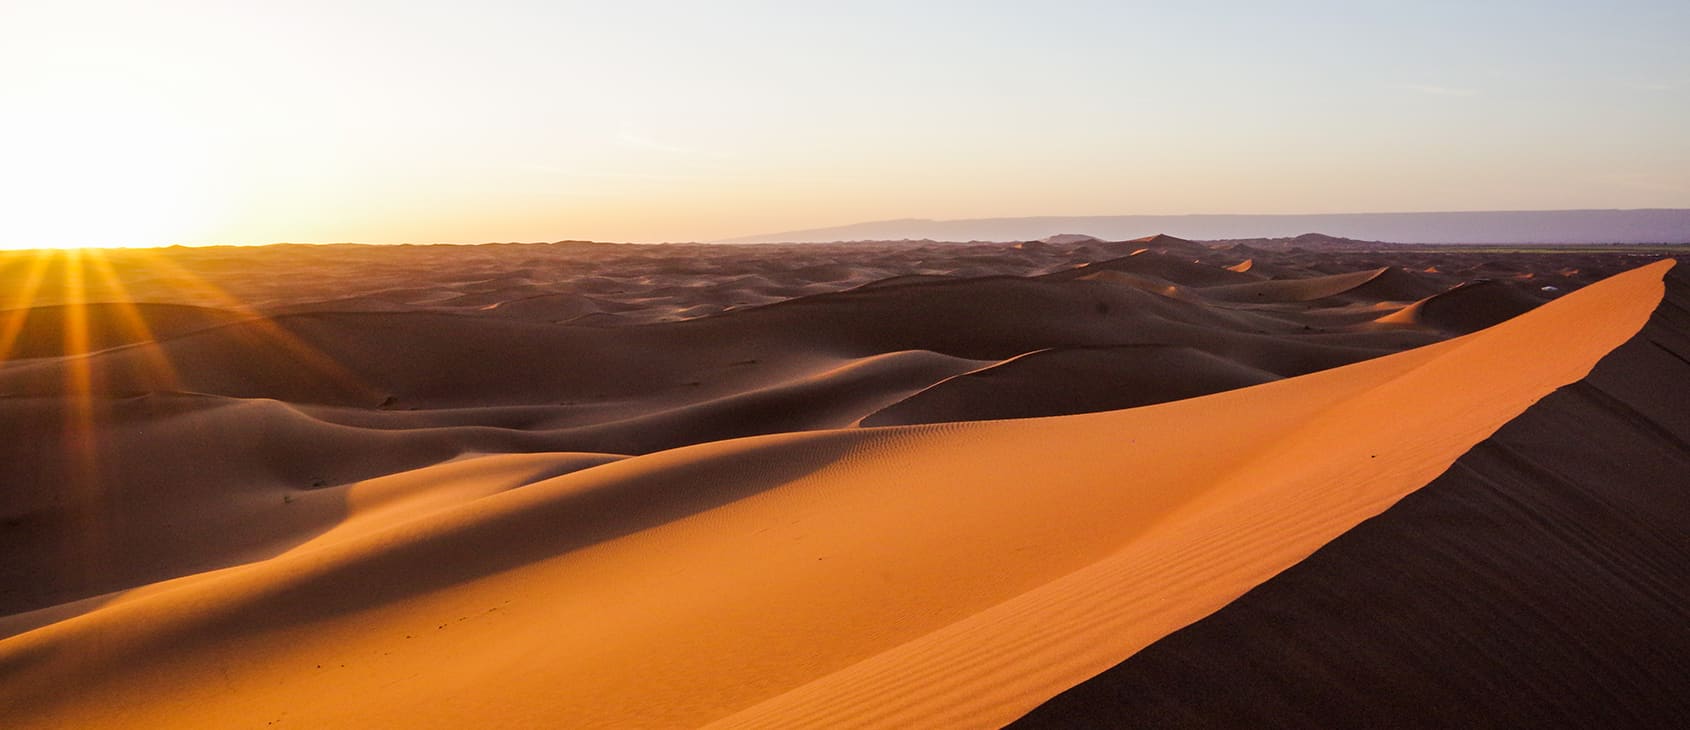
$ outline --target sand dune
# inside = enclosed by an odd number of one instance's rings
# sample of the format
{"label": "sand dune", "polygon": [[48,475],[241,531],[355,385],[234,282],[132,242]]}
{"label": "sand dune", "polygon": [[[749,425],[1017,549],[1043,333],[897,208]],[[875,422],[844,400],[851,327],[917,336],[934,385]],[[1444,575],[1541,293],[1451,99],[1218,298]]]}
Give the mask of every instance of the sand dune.
{"label": "sand dune", "polygon": [[1669,273],[1666,299],[1640,333],[1601,361],[1584,380],[1550,394],[1468,453],[1436,480],[1210,616],[1164,638],[1115,667],[1047,702],[1016,727],[1122,726],[1201,727],[1320,724],[1347,726],[1447,727],[1451,726],[1678,727],[1690,712],[1682,678],[1690,675],[1689,544],[1682,538],[1690,510],[1690,389],[1678,385],[1690,380],[1690,278],[1680,266]]}
{"label": "sand dune", "polygon": [[575,725],[991,724],[1006,721],[1228,602],[1434,478],[1468,449],[1555,388],[1577,380],[1642,326],[1660,297],[1664,263],[1619,277],[1474,335],[1299,378],[1151,407],[1076,416],[927,427],[827,430],[708,443],[608,463],[512,489],[505,485],[465,487],[359,526],[353,519],[273,558],[161,584],[0,642],[0,703],[8,725],[250,724],[460,726],[494,714],[512,725],[566,716]]}
{"label": "sand dune", "polygon": [[[273,554],[339,522],[345,514],[334,491],[359,482],[481,452],[558,452],[561,439],[545,432],[465,426],[399,429],[361,428],[328,423],[278,401],[204,397],[134,398],[113,403],[100,420],[98,464],[90,470],[73,448],[39,449],[53,440],[11,441],[0,446],[0,474],[9,487],[0,501],[0,516],[10,528],[0,532],[0,615],[30,610]],[[69,428],[58,400],[28,399],[0,403],[6,424],[22,433],[59,434]]]}
{"label": "sand dune", "polygon": [[[0,612],[28,611],[262,556],[309,535],[286,522],[317,507],[303,494],[477,453],[586,452],[637,454],[749,435],[850,426],[1091,412],[1189,397],[1353,362],[1438,339],[1435,331],[1412,323],[1382,334],[1360,325],[1331,328],[1328,306],[1312,305],[1264,314],[1218,310],[1202,299],[1172,299],[1142,290],[1177,285],[1142,277],[1134,282],[902,275],[871,285],[701,319],[608,329],[441,311],[304,312],[263,317],[232,314],[210,327],[155,328],[143,339],[82,357],[18,359],[0,370],[0,413],[24,438],[0,442],[0,476],[17,486],[0,497],[1,547],[15,558],[0,568]],[[472,290],[498,291],[539,278],[532,273],[474,278],[429,294],[425,286],[400,287],[408,298],[438,302]],[[132,312],[122,304],[80,309],[92,329],[120,330]],[[165,516],[172,510],[224,515],[183,528]],[[356,265],[377,269],[357,247],[331,247],[327,255],[357,255]],[[77,537],[97,515],[102,535],[92,545]],[[961,269],[978,265],[975,248],[963,247]],[[201,309],[144,304],[135,313]],[[433,267],[435,251],[404,250],[401,257],[424,253],[420,264]],[[306,522],[319,528],[336,518],[329,510]],[[97,563],[87,570],[54,571],[52,565]],[[760,279],[723,270],[727,281]],[[240,498],[240,509],[213,501]]]}
{"label": "sand dune", "polygon": [[[1014,246],[916,243],[762,247],[555,245],[170,251],[0,258],[0,281],[20,283],[0,365],[0,482],[0,726],[848,726],[991,726],[1013,721],[1098,724],[1306,721],[1335,676],[1365,677],[1336,691],[1357,721],[1390,724],[1415,708],[1364,709],[1407,666],[1428,677],[1407,696],[1434,698],[1508,659],[1550,668],[1521,674],[1534,698],[1584,718],[1552,689],[1608,671],[1627,678],[1589,697],[1642,703],[1639,718],[1672,706],[1626,651],[1673,665],[1670,639],[1648,654],[1629,625],[1672,631],[1682,557],[1663,535],[1686,517],[1662,488],[1690,455],[1681,272],[1632,254],[1294,250],[1274,243],[1213,245],[1161,236],[1117,243],[1073,236]],[[1352,606],[1325,629],[1264,641],[1255,654],[1225,648],[1285,615],[1322,616],[1332,598],[1388,589],[1411,592],[1367,603],[1420,608],[1386,618],[1385,658],[1336,668],[1319,660],[1363,643],[1379,614]],[[1570,561],[1564,589],[1626,598],[1629,608],[1483,584],[1549,553]],[[1593,626],[1576,663],[1556,665],[1515,637],[1561,620]],[[1411,661],[1433,634],[1487,648],[1455,669]],[[1280,680],[1252,679],[1232,704],[1205,702],[1243,663]],[[1496,600],[1551,623],[1497,628]],[[1388,587],[1368,576],[1383,555],[1412,574]],[[1519,504],[1529,519],[1484,532],[1467,529]],[[1479,554],[1461,570],[1403,555]],[[1547,472],[1561,495],[1546,503],[1527,487]],[[1460,603],[1444,615],[1415,592]]]}
{"label": "sand dune", "polygon": [[[1272,280],[1206,287],[1202,291],[1204,296],[1223,301],[1246,302],[1304,302],[1338,296],[1354,290],[1376,280],[1388,272],[1388,267],[1379,269],[1316,277]],[[1390,297],[1377,297],[1384,300]]]}
{"label": "sand dune", "polygon": [[861,425],[872,426],[1032,417],[1128,408],[1241,388],[1278,379],[1277,375],[1191,348],[1160,346],[1112,347],[1042,350],[943,380],[861,420]]}
{"label": "sand dune", "polygon": [[1049,275],[1058,279],[1076,278],[1100,271],[1112,271],[1156,277],[1176,284],[1195,287],[1206,287],[1259,281],[1259,276],[1246,272],[1235,271],[1229,268],[1210,266],[1168,253],[1163,253],[1152,250],[1142,250],[1126,257],[1086,265],[1072,270]]}
{"label": "sand dune", "polygon": [[[1062,281],[999,276],[872,287],[800,298],[714,317],[622,328],[576,327],[426,312],[296,314],[229,325],[90,357],[87,362],[55,361],[16,366],[0,373],[0,394],[41,396],[61,394],[71,387],[70,370],[88,367],[94,387],[109,395],[185,390],[229,396],[351,406],[441,407],[579,402],[680,390],[700,396],[717,391],[693,385],[739,387],[748,369],[731,364],[755,359],[754,377],[762,381],[819,353],[855,358],[908,350],[925,350],[961,358],[999,360],[1050,347],[1175,344],[1192,347],[1286,376],[1355,361],[1409,345],[1371,331],[1337,332],[1317,342],[1300,336],[1308,329],[1290,312],[1275,316],[1214,308],[1104,281]],[[481,366],[489,359],[547,364],[518,372]],[[994,311],[982,314],[981,301],[994,302]]]}
{"label": "sand dune", "polygon": [[1516,288],[1499,281],[1485,280],[1459,286],[1420,300],[1409,306],[1378,319],[1382,323],[1423,325],[1458,333],[1472,332],[1508,319],[1530,310],[1539,303]]}
{"label": "sand dune", "polygon": [[[390,526],[440,508],[620,458],[607,454],[536,453],[468,456],[422,468],[312,489],[298,489],[294,480],[268,475],[200,482],[230,487],[210,493],[183,490],[180,482],[144,478],[128,480],[129,494],[105,495],[109,508],[102,514],[78,513],[86,518],[78,530],[99,529],[101,547],[110,554],[99,566],[87,565],[89,546],[54,544],[50,553],[8,548],[7,585],[27,585],[26,593],[5,596],[8,616],[0,616],[0,636],[8,636],[92,610],[119,594],[107,592],[267,558],[309,542]],[[54,573],[64,566],[82,566],[100,573],[75,576],[74,588],[105,587],[104,591],[85,596],[62,591],[67,583]],[[311,452],[320,459],[344,454]],[[18,611],[20,605],[46,608]]]}
{"label": "sand dune", "polygon": [[90,306],[41,306],[0,312],[0,321],[6,324],[0,331],[0,352],[6,352],[11,359],[55,357],[171,338],[249,318],[240,313],[202,307],[167,304],[126,304],[103,303]]}

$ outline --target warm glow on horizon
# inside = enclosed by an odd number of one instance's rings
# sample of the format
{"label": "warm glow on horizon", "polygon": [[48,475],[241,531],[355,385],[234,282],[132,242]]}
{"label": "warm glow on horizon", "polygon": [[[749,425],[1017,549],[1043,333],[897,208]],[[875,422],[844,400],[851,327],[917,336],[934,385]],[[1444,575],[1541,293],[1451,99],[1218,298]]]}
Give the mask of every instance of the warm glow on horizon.
{"label": "warm glow on horizon", "polygon": [[220,183],[210,163],[205,137],[188,118],[187,112],[133,85],[128,74],[109,72],[126,61],[120,52],[81,54],[57,75],[23,79],[8,89],[12,98],[23,102],[1,122],[5,133],[0,145],[5,172],[0,173],[0,197],[7,213],[0,221],[0,249],[59,249],[163,246],[207,229],[223,215],[213,194]]}
{"label": "warm glow on horizon", "polygon": [[303,242],[440,243],[582,239],[631,241],[706,240],[885,219],[1069,215],[1690,207],[1690,52],[1677,31],[1690,25],[1690,5],[1642,0],[1600,7],[1570,3],[1416,4],[1344,9],[1297,3],[1269,8],[1239,1],[1198,9],[1073,2],[980,6],[974,3],[751,4],[534,2],[245,4],[197,0],[10,3],[0,13],[0,249]]}
{"label": "warm glow on horizon", "polygon": [[205,191],[211,184],[203,170],[194,169],[192,147],[171,126],[143,124],[128,129],[132,136],[113,138],[95,124],[43,127],[27,131],[33,144],[11,160],[0,195],[16,208],[3,222],[7,248],[100,248],[167,245],[218,215]]}

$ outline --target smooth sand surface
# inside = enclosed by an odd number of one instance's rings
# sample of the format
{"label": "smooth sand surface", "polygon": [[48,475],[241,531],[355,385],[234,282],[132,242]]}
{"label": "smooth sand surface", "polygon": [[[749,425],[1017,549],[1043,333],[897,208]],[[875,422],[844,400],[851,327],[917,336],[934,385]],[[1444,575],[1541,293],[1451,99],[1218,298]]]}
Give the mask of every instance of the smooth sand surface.
{"label": "smooth sand surface", "polygon": [[[579,455],[482,457],[364,481],[344,490],[339,520],[267,557],[99,598],[98,605],[0,641],[0,718],[6,726],[364,727],[557,726],[989,726],[1008,722],[1175,630],[1206,616],[1437,477],[1470,448],[1555,389],[1576,381],[1641,328],[1661,298],[1664,262],[1594,284],[1485,331],[1382,357],[1204,397],[1124,410],[1031,419],[880,428],[831,428],[707,442],[620,459]],[[814,352],[785,361],[752,392],[934,366],[928,384],[977,370],[977,361],[1029,344],[1013,333],[1056,327],[1098,301],[1091,291],[1077,303],[1006,279],[994,293],[1026,307],[999,330],[963,339],[964,307],[934,295],[922,317],[957,322],[937,332],[914,323],[859,332],[828,324],[833,361]],[[1160,332],[1220,331],[1251,312],[1190,313],[1168,299],[1159,303]],[[823,297],[759,310],[774,332],[791,320],[829,323],[835,301]],[[380,388],[429,405],[455,406],[451,391],[405,377],[403,357]],[[134,387],[142,370],[129,349],[83,362]],[[897,286],[860,289],[853,307],[897,306],[910,290]],[[937,344],[911,363],[864,353],[924,337]],[[858,419],[896,402],[901,386],[838,411]],[[42,388],[56,362],[43,362],[0,384]],[[1248,356],[1256,340],[1239,331],[1214,348]],[[672,325],[705,342],[718,319]],[[317,383],[259,372],[301,392]],[[465,378],[499,394],[505,382]],[[682,408],[713,399],[670,396]],[[1131,308],[1142,293],[1134,288],[1118,304]],[[211,350],[178,349],[173,362]],[[237,378],[212,385],[259,387]]]}

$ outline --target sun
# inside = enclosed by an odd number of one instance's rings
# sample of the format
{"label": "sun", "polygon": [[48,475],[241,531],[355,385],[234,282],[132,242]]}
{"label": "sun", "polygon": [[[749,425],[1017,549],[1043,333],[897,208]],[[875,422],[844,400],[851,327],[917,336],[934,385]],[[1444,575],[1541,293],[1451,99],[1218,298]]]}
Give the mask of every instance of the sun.
{"label": "sun", "polygon": [[24,249],[157,246],[171,244],[204,227],[214,212],[209,202],[210,177],[203,143],[197,144],[190,129],[164,113],[117,104],[105,109],[81,99],[69,99],[45,109],[29,110],[0,119],[0,198],[7,213],[0,217],[0,249]]}

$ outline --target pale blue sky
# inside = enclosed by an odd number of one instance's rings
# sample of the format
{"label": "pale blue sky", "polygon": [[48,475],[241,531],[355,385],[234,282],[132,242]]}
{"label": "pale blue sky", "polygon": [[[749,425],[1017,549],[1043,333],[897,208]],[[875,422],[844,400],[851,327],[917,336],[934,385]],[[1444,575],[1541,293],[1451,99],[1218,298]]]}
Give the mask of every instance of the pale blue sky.
{"label": "pale blue sky", "polygon": [[884,218],[1211,212],[1296,212],[1690,206],[1690,2],[1294,3],[964,2],[592,2],[11,2],[0,5],[0,193],[16,210],[0,228],[0,246],[122,243],[315,241],[694,240]]}

